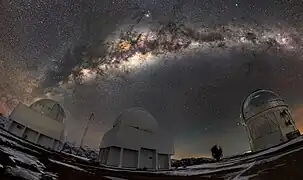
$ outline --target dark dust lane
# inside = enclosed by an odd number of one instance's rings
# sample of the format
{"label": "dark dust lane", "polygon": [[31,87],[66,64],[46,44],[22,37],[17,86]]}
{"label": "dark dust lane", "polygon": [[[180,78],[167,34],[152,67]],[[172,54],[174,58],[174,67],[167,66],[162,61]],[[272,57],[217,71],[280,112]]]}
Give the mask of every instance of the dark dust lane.
{"label": "dark dust lane", "polygon": [[0,7],[0,92],[1,110],[6,115],[20,102],[27,104],[39,98],[50,98],[58,101],[65,106],[68,116],[66,123],[68,134],[67,139],[71,142],[78,142],[85,119],[94,110],[96,118],[89,129],[84,145],[97,149],[102,136],[112,125],[116,117],[122,110],[136,106],[143,107],[156,117],[162,129],[166,130],[174,137],[176,158],[210,156],[209,148],[214,144],[220,144],[223,148],[226,156],[242,153],[249,149],[247,137],[239,122],[239,109],[243,98],[256,89],[270,89],[281,95],[296,116],[296,120],[300,129],[303,121],[299,115],[302,111],[302,37],[302,0],[280,1],[271,0],[258,2],[230,0],[226,1],[216,1],[148,0],[82,1],[78,0],[56,1],[18,1],[3,0]]}

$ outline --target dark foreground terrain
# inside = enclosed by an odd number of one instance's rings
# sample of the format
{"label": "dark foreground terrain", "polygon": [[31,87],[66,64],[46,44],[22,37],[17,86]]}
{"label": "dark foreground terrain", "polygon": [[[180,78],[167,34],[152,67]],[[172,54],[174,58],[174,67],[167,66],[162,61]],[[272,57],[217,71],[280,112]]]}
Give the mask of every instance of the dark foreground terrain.
{"label": "dark foreground terrain", "polygon": [[294,179],[303,179],[303,171],[301,167],[303,167],[303,138],[300,137],[288,143],[257,153],[238,156],[224,159],[220,162],[216,163],[209,163],[178,169],[174,169],[169,171],[153,172],[134,171],[120,170],[107,167],[103,167],[87,159],[67,154],[50,151],[21,140],[0,129],[0,180],[14,179],[19,180],[23,179],[30,180],[55,180],[64,179],[80,180],[84,179],[91,180],[111,179],[115,180],[132,179],[169,179],[173,180],[182,179],[254,179],[258,180],[265,179],[285,179],[289,180]]}

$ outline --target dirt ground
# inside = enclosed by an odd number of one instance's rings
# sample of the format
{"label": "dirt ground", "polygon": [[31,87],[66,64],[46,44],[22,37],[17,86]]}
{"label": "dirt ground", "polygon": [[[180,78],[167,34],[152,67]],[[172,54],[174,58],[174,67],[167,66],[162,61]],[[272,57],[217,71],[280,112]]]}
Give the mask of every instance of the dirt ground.
{"label": "dirt ground", "polygon": [[[235,168],[224,169],[216,171],[216,167],[207,173],[203,172],[203,169],[199,169],[200,174],[190,175],[194,170],[189,168],[182,171],[189,172],[187,176],[173,175],[168,175],[169,173],[158,174],[160,173],[145,172],[123,171],[115,169],[106,168],[80,159],[75,158],[59,153],[44,150],[30,144],[26,144],[8,136],[0,133],[1,136],[6,138],[0,138],[0,180],[14,179],[17,180],[23,179],[44,180],[93,180],[112,179],[116,178],[142,180],[142,179],[153,180],[165,179],[169,180],[188,179],[240,179],[265,180],[272,179],[303,180],[303,171],[301,167],[303,167],[303,142],[299,142],[291,145],[272,153],[260,156],[251,156],[254,158],[243,158],[243,160],[236,160],[232,158],[223,160],[223,163],[236,162],[233,166],[235,166]],[[42,164],[43,168],[38,168],[33,161],[37,161]],[[241,164],[249,164],[250,166],[241,169]],[[7,147],[10,152],[4,151]]]}

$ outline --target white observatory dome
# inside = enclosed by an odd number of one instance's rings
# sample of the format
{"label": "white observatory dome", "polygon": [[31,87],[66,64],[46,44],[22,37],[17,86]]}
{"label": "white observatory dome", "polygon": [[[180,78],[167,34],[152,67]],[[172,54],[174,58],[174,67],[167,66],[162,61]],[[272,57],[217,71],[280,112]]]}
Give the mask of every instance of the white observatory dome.
{"label": "white observatory dome", "polygon": [[245,100],[242,105],[241,111],[241,115],[242,117],[245,121],[258,114],[266,110],[279,106],[286,106],[286,105],[281,97],[275,93],[271,91],[267,90],[257,90],[249,95]]}
{"label": "white observatory dome", "polygon": [[122,112],[115,122],[113,126],[115,127],[118,126],[126,126],[136,128],[145,131],[154,133],[158,131],[158,124],[155,118],[143,108],[132,108]]}
{"label": "white observatory dome", "polygon": [[33,103],[30,107],[32,109],[46,116],[50,117],[50,118],[58,121],[63,123],[66,117],[64,110],[59,103],[53,100],[49,99],[42,99]]}

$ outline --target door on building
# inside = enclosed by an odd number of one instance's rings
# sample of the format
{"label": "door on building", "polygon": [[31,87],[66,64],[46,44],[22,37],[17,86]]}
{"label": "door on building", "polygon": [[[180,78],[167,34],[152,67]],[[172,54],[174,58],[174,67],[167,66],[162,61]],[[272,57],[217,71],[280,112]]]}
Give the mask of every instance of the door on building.
{"label": "door on building", "polygon": [[122,148],[113,146],[109,148],[109,152],[106,164],[112,166],[119,167],[120,163],[120,153],[121,149]]}
{"label": "door on building", "polygon": [[13,121],[9,128],[9,131],[14,134],[18,136],[22,136],[25,126],[22,125],[14,121]]}
{"label": "door on building", "polygon": [[37,138],[38,136],[38,132],[32,130],[28,128],[26,128],[25,132],[24,130],[23,138],[31,142],[36,143]]}
{"label": "door on building", "polygon": [[169,169],[169,156],[166,154],[158,154],[158,169]]}
{"label": "door on building", "polygon": [[125,168],[137,168],[138,160],[138,151],[128,149],[124,149],[123,152],[122,167]]}
{"label": "door on building", "polygon": [[141,148],[140,153],[140,168],[152,169],[156,168],[154,166],[155,162],[156,158],[155,160],[155,155],[156,151],[151,149],[149,149]]}
{"label": "door on building", "polygon": [[50,137],[40,134],[39,138],[38,139],[37,144],[39,144],[47,148],[52,148],[54,139],[50,138]]}

